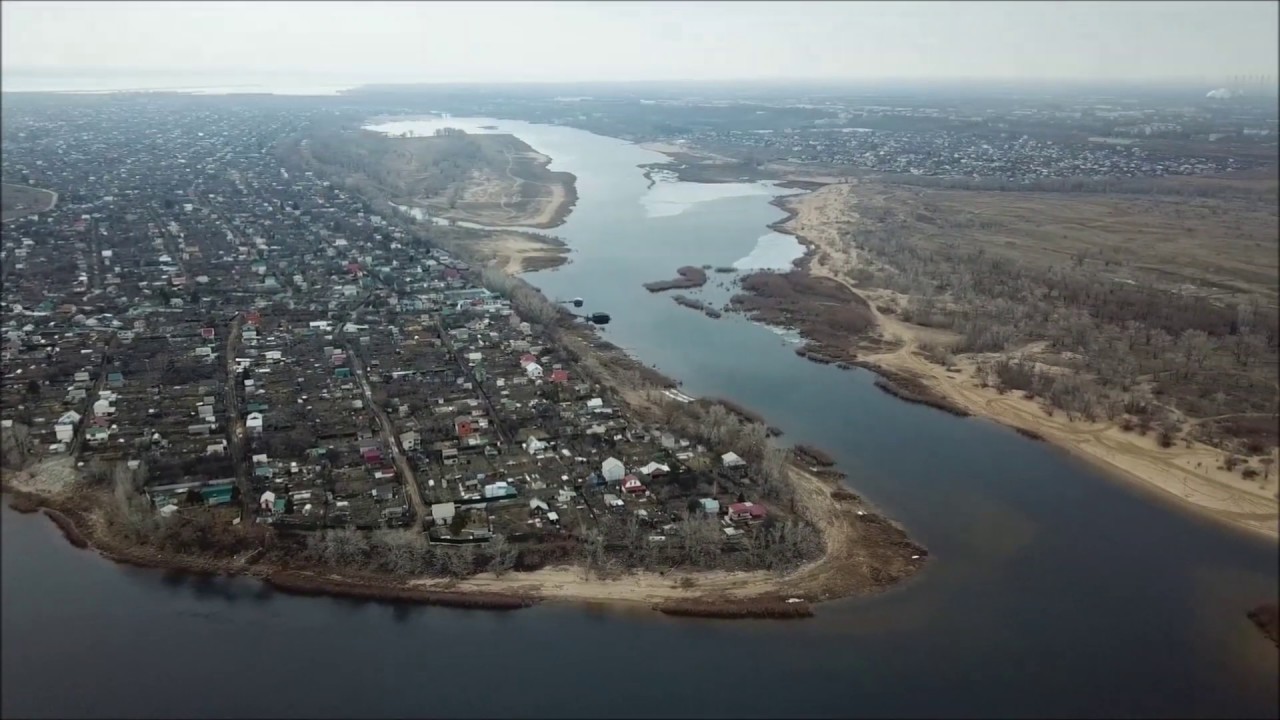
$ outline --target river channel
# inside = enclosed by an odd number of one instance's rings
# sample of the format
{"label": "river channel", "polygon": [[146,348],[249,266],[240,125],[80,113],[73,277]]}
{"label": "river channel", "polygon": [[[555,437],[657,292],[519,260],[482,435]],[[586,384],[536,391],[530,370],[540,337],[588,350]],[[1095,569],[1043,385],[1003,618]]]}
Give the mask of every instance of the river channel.
{"label": "river channel", "polygon": [[[886,595],[819,605],[816,619],[797,622],[702,621],[553,604],[508,614],[429,608],[404,608],[278,595],[251,580],[187,578],[116,566],[65,543],[48,519],[3,511],[3,715],[8,716],[757,716],[1275,716],[1279,710],[1277,649],[1247,622],[1245,611],[1277,594],[1277,544],[1220,528],[1002,427],[899,402],[872,387],[872,374],[807,363],[793,353],[795,338],[732,315],[714,320],[640,287],[643,282],[671,278],[680,265],[760,267],[787,263],[796,248],[765,227],[783,214],[768,201],[785,191],[761,184],[694,185],[661,180],[651,187],[638,166],[665,159],[636,145],[568,128],[486,118],[379,126],[386,131],[426,133],[442,124],[478,131],[485,124],[515,134],[577,178],[579,200],[565,225],[551,230],[572,248],[570,265],[525,276],[553,298],[584,297],[586,310],[612,314],[604,336],[683,383],[686,394],[725,396],[763,414],[793,442],[813,443],[836,456],[852,487],[905,526],[933,555],[924,572]],[[724,275],[715,274],[698,297],[719,305],[728,295]]]}

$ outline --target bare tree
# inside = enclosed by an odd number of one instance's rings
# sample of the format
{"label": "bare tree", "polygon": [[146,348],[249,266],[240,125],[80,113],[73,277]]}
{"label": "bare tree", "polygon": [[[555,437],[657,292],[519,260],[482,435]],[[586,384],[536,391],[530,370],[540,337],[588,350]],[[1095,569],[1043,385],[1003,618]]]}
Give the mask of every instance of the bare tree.
{"label": "bare tree", "polygon": [[740,454],[746,459],[756,463],[762,458],[768,447],[768,431],[763,424],[754,422],[744,424],[737,438],[737,445],[740,449]]}
{"label": "bare tree", "polygon": [[376,559],[377,565],[392,573],[399,574],[411,574],[423,571],[429,567],[429,553],[427,541],[423,534],[410,529],[381,530],[373,536],[370,544],[372,552]]}
{"label": "bare tree", "polygon": [[606,552],[606,541],[605,534],[598,529],[587,532],[584,545],[585,552],[584,563],[584,580],[589,579],[592,571],[599,572],[604,566],[607,559]]}
{"label": "bare tree", "polygon": [[489,571],[494,573],[496,577],[501,577],[514,567],[518,551],[503,535],[495,534],[490,541],[488,549],[490,554]]}
{"label": "bare tree", "polygon": [[469,546],[447,548],[441,552],[441,558],[444,572],[454,578],[463,578],[471,576],[475,571],[475,557],[473,548]]}
{"label": "bare tree", "polygon": [[685,518],[680,523],[679,532],[682,553],[686,562],[696,567],[707,567],[718,554],[720,543],[720,532],[718,523],[700,514],[696,514]]}
{"label": "bare tree", "polygon": [[357,567],[362,565],[368,557],[370,547],[368,539],[363,533],[354,529],[343,528],[330,530],[325,533],[323,554],[326,564],[336,567]]}
{"label": "bare tree", "polygon": [[25,467],[30,457],[30,429],[28,425],[18,422],[13,422],[10,426],[0,429],[0,460],[4,466],[15,469],[21,469]]}

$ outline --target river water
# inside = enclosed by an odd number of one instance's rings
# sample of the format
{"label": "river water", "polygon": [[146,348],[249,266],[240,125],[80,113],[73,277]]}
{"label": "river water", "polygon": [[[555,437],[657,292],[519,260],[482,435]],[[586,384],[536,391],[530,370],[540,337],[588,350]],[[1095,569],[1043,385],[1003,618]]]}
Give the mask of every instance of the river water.
{"label": "river water", "polygon": [[[809,364],[793,354],[795,337],[730,316],[714,320],[642,289],[644,282],[672,277],[680,265],[777,267],[796,252],[765,228],[783,215],[767,201],[785,191],[759,184],[694,185],[660,182],[650,189],[638,165],[664,159],[635,145],[571,129],[507,121],[450,119],[446,125],[512,131],[578,179],[579,202],[566,224],[552,231],[572,247],[570,265],[525,276],[554,298],[584,297],[586,310],[612,313],[604,335],[683,383],[685,393],[728,397],[765,415],[790,441],[816,444],[836,456],[854,488],[903,524],[933,555],[925,572],[884,595],[823,605],[811,621],[759,623],[689,620],[551,604],[511,614],[374,605],[277,595],[252,580],[186,579],[113,565],[65,543],[47,519],[3,511],[3,713],[7,716],[738,716],[1275,716],[1279,710],[1277,649],[1248,623],[1244,611],[1277,595],[1277,545],[1213,526],[997,425],[902,403],[874,389],[870,373]],[[695,296],[718,304],[730,295],[714,272],[710,284]]]}

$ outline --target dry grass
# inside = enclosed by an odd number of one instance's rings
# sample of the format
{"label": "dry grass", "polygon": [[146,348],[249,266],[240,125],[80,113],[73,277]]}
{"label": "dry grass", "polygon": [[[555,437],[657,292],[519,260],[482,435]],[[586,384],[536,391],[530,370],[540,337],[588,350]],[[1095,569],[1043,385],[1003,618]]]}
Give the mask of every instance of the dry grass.
{"label": "dry grass", "polygon": [[1275,306],[1280,276],[1276,204],[1244,200],[1177,197],[927,190],[862,184],[850,188],[870,208],[880,204],[892,205],[896,214],[910,221],[910,232],[921,245],[963,243],[1026,263],[1044,266],[1068,263],[1081,254],[1103,261],[1097,269],[1106,275],[1213,296],[1258,296]]}

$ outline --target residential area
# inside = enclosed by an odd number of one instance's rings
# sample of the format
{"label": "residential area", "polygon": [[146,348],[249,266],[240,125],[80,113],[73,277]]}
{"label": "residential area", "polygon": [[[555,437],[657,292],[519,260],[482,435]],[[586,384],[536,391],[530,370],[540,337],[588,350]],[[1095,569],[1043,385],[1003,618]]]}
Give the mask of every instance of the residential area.
{"label": "residential area", "polygon": [[187,521],[263,527],[286,539],[334,532],[406,530],[440,546],[567,544],[655,548],[639,555],[746,548],[745,539],[795,514],[763,496],[764,439],[714,443],[631,415],[620,398],[508,299],[484,287],[478,270],[375,212],[362,200],[309,173],[291,175],[267,150],[267,137],[296,130],[309,116],[250,106],[171,115],[164,102],[141,99],[128,109],[100,105],[63,111],[55,121],[34,113],[18,118],[6,143],[5,173],[26,182],[78,188],[50,210],[4,224],[3,422],[5,467],[37,473],[59,467],[111,491],[133,524],[167,532]]}

